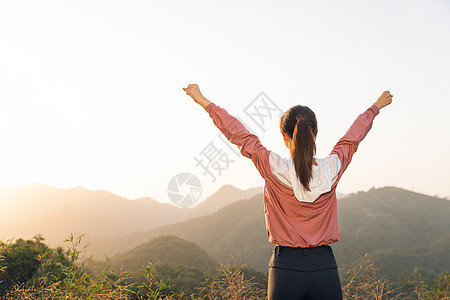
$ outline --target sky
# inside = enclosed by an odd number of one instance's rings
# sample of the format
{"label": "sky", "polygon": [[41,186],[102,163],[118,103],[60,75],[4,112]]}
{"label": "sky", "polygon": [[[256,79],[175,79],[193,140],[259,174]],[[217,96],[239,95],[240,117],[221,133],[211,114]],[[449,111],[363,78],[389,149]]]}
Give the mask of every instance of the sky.
{"label": "sky", "polygon": [[[267,149],[289,158],[289,153],[282,141],[276,116],[266,118],[264,127],[257,127],[246,111],[263,98],[282,112],[297,104],[306,105],[314,111],[318,120],[317,157],[325,157],[358,115],[372,105],[385,89],[393,94],[393,104],[381,110],[338,185],[338,192],[351,193],[376,187],[395,186],[431,195],[449,196],[450,102],[450,1],[440,1],[179,1],[10,1],[0,0],[0,185],[19,185],[36,182],[63,188],[82,186],[92,190],[106,190],[130,199],[148,196],[161,202],[169,202],[168,185],[178,174],[188,173],[199,180],[202,200],[226,183],[242,189],[263,186],[264,182],[250,159],[233,154],[237,147],[224,141],[205,110],[186,95],[182,88],[192,83],[198,84],[204,96],[243,121]],[[208,146],[213,145],[232,160],[220,174],[216,171],[215,180],[194,160],[205,155]]]}

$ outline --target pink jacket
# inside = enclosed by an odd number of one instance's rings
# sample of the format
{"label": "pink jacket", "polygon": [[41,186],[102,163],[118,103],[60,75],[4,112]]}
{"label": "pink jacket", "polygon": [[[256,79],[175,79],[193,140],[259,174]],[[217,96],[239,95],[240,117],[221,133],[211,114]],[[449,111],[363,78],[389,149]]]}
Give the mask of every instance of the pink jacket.
{"label": "pink jacket", "polygon": [[[277,161],[287,167],[292,163],[292,159],[284,159],[264,147],[257,136],[250,133],[240,121],[231,115],[224,109],[211,102],[205,108],[215,124],[230,142],[237,145],[242,155],[251,159],[265,181],[264,190],[264,206],[266,226],[269,241],[278,245],[294,247],[310,247],[324,245],[339,241],[339,232],[337,212],[336,186],[350,162],[360,143],[372,127],[373,119],[379,112],[378,106],[372,105],[364,113],[360,114],[345,134],[336,144],[328,157],[322,160],[316,160],[325,164],[330,161],[329,174],[328,187],[327,192],[319,194],[323,190],[317,190],[318,195],[301,193],[299,181],[295,183],[291,175],[291,184],[287,184],[289,180],[287,174],[283,181],[280,169],[277,177],[273,172]],[[337,163],[332,163],[334,157]]]}

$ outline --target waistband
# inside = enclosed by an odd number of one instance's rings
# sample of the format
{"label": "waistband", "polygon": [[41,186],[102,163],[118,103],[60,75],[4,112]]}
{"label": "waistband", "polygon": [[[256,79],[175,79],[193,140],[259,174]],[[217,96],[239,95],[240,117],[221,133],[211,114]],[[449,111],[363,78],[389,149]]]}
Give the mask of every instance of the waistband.
{"label": "waistband", "polygon": [[276,254],[281,253],[301,253],[305,255],[312,254],[328,253],[332,255],[333,253],[332,248],[328,245],[323,245],[315,247],[309,247],[305,248],[299,247],[292,247],[277,245],[275,245],[273,250]]}

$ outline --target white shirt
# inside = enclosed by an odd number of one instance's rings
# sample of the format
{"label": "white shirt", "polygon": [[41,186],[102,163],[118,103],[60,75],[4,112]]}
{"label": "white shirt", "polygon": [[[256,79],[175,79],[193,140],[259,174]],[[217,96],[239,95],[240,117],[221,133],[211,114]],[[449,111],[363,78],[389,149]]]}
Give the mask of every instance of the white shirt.
{"label": "white shirt", "polygon": [[287,159],[282,157],[276,153],[271,151],[269,157],[269,163],[273,174],[282,182],[293,189],[295,196],[299,202],[314,202],[321,194],[329,192],[336,179],[341,167],[341,163],[337,154],[332,154],[324,158],[319,159],[315,158],[317,165],[313,165],[312,172],[312,177],[310,183],[310,190],[309,192],[304,189],[297,176],[296,173],[292,158]]}

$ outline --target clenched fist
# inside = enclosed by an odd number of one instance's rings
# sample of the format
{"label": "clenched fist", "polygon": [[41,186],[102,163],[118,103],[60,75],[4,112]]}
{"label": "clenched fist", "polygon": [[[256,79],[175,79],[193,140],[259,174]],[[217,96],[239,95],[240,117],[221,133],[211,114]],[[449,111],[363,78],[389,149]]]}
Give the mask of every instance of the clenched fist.
{"label": "clenched fist", "polygon": [[374,104],[380,109],[392,103],[392,99],[393,95],[391,95],[389,91],[384,91],[380,97],[377,100]]}
{"label": "clenched fist", "polygon": [[196,84],[189,84],[187,88],[183,88],[187,95],[191,96],[195,102],[197,102],[203,98],[204,98],[199,89],[198,85]]}
{"label": "clenched fist", "polygon": [[211,102],[205,98],[200,91],[200,90],[197,84],[189,84],[187,88],[183,88],[187,95],[191,96],[194,101],[199,104],[204,108]]}

